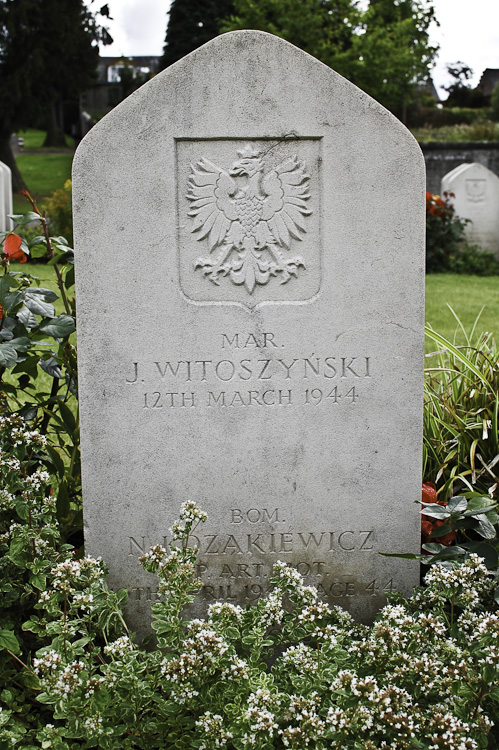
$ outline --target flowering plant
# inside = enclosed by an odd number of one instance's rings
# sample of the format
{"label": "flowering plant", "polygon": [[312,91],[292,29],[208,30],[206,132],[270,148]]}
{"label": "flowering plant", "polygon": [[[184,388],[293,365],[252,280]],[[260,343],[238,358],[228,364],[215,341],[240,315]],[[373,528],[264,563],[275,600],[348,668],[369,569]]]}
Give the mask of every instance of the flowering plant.
{"label": "flowering plant", "polygon": [[[24,193],[33,208],[26,214],[12,216],[16,229],[0,236],[0,268],[4,270],[0,277],[0,376],[2,395],[0,402],[0,414],[18,414],[29,420],[47,439],[43,460],[46,469],[59,478],[58,506],[59,519],[65,519],[68,527],[74,524],[75,501],[78,497],[80,483],[78,425],[76,349],[71,338],[75,330],[75,301],[69,295],[74,283],[73,252],[65,237],[50,237],[48,220],[28,193]],[[54,268],[56,284],[64,312],[57,314],[54,305],[58,300],[58,294],[51,289],[40,287],[37,279],[26,270],[11,271],[11,262],[25,263],[33,248],[42,248],[47,262]],[[28,242],[26,238],[28,224],[32,235],[37,225],[41,231]],[[43,383],[38,379],[40,375],[45,379]]]}
{"label": "flowering plant", "polygon": [[451,201],[453,194],[445,192],[443,198],[426,191],[426,272],[433,272],[451,271],[455,260],[461,251],[465,244],[464,232],[467,221],[457,217]]}
{"label": "flowering plant", "polygon": [[0,748],[72,750],[78,748],[127,749],[184,748],[237,750],[283,748],[395,750],[475,750],[486,747],[499,702],[499,619],[494,594],[496,580],[476,554],[431,566],[425,585],[408,600],[392,594],[372,626],[356,623],[348,613],[321,602],[315,589],[305,585],[299,573],[282,562],[274,565],[271,593],[245,609],[230,603],[212,603],[204,619],[184,619],[183,607],[193,599],[199,584],[195,575],[195,550],[189,547],[189,537],[206,515],[192,502],[184,504],[173,530],[174,543],[168,550],[156,545],[142,559],[143,566],[160,577],[160,598],[153,606],[153,626],[158,640],[144,648],[136,643],[122,613],[127,592],[107,589],[103,561],[77,556],[69,545],[62,545],[55,513],[56,498],[49,493],[50,479],[39,465],[47,446],[44,437],[18,417],[0,419],[1,462],[0,543],[0,684]]}

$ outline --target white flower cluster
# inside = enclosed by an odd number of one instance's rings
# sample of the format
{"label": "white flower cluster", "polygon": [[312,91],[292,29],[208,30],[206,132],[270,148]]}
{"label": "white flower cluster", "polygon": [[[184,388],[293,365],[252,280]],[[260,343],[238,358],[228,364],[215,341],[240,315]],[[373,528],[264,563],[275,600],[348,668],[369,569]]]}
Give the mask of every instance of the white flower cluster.
{"label": "white flower cluster", "polygon": [[199,750],[206,750],[209,748],[221,748],[226,746],[228,740],[233,738],[232,733],[224,729],[222,716],[218,714],[214,714],[206,711],[200,719],[195,722],[196,726],[203,730],[204,739],[208,742],[203,741],[199,746]]}
{"label": "white flower cluster", "polygon": [[225,669],[222,670],[221,677],[240,681],[249,679],[250,675],[249,667],[246,661],[235,656]]}
{"label": "white flower cluster", "polygon": [[5,511],[10,510],[13,506],[15,502],[15,497],[6,490],[2,488],[0,491],[0,511]]}
{"label": "white flower cluster", "polygon": [[493,587],[493,582],[482,558],[475,554],[471,555],[462,565],[456,566],[444,563],[434,564],[425,576],[425,581],[428,587],[425,596],[428,601],[436,601],[443,597],[454,600],[459,606],[473,608],[479,604],[481,596]]}
{"label": "white flower cluster", "polygon": [[316,673],[318,669],[318,652],[305,644],[306,643],[301,642],[295,646],[289,647],[282,657],[283,663],[293,668],[302,673]]}
{"label": "white flower cluster", "polygon": [[115,658],[122,659],[128,654],[134,650],[134,645],[128,636],[121,636],[113,642],[109,644],[104,647],[104,653]]}
{"label": "white flower cluster", "polygon": [[178,701],[182,703],[199,693],[192,685],[191,680],[201,679],[218,667],[225,666],[221,661],[229,649],[228,643],[214,631],[206,627],[202,627],[197,632],[195,637],[187,638],[184,643],[184,650],[179,657],[170,660],[164,659],[161,664],[161,674],[169,684]]}
{"label": "white flower cluster", "polygon": [[72,593],[76,591],[76,586],[79,580],[85,579],[85,584],[89,584],[93,582],[98,582],[103,583],[105,573],[102,560],[89,557],[85,557],[79,560],[66,560],[56,565],[52,568],[51,572],[54,577],[53,584],[54,589],[66,593]]}
{"label": "white flower cluster", "polygon": [[279,579],[283,583],[290,594],[304,605],[309,604],[316,601],[318,597],[318,593],[316,588],[311,586],[305,586],[303,582],[303,577],[297,570],[289,566],[285,563],[281,561],[277,561],[273,568],[273,575]]}
{"label": "white flower cluster", "polygon": [[38,658],[33,659],[33,663],[34,671],[38,674],[42,674],[45,672],[49,672],[58,667],[62,664],[62,656],[54,650],[51,649]]}
{"label": "white flower cluster", "polygon": [[207,518],[207,514],[193,501],[186,501],[181,505],[180,512],[180,519],[186,522],[193,522],[196,520],[204,522]]}
{"label": "white flower cluster", "polygon": [[280,701],[277,695],[272,695],[267,688],[260,688],[248,696],[248,707],[244,715],[244,719],[250,723],[249,732],[245,732],[242,739],[249,746],[255,745],[260,737],[273,737],[278,727],[274,711],[280,706]]}
{"label": "white flower cluster", "polygon": [[147,553],[140,558],[141,563],[150,562],[156,564],[161,564],[168,555],[168,551],[164,547],[160,545],[153,545]]}
{"label": "white flower cluster", "polygon": [[169,530],[172,534],[174,540],[182,539],[185,535],[187,531],[189,531],[196,522],[203,522],[207,520],[207,515],[194,501],[186,501],[181,506],[179,516],[180,516],[179,520],[175,521]]}
{"label": "white flower cluster", "polygon": [[66,560],[57,564],[52,568],[51,573],[54,577],[53,584],[54,589],[62,592],[69,593],[74,591],[74,586],[76,579],[80,578],[81,574],[81,570],[80,561],[76,560]]}
{"label": "white flower cluster", "polygon": [[98,714],[85,718],[84,725],[89,735],[99,735],[103,733],[102,722],[102,717]]}
{"label": "white flower cluster", "polygon": [[13,456],[10,456],[7,452],[0,450],[0,464],[3,469],[9,469],[17,474],[21,474],[21,463],[19,459]]}
{"label": "white flower cluster", "polygon": [[263,627],[269,627],[281,623],[284,616],[284,611],[281,592],[278,589],[270,592],[266,598],[260,602],[261,611],[260,620],[260,625]]}
{"label": "white flower cluster", "polygon": [[229,602],[215,602],[208,607],[208,618],[210,622],[219,621],[241,623],[244,609],[240,606]]}
{"label": "white flower cluster", "polygon": [[79,609],[90,612],[94,609],[93,598],[94,600],[93,594],[84,592],[80,592],[73,595],[73,604]]}
{"label": "white flower cluster", "polygon": [[291,695],[286,712],[286,716],[292,723],[286,727],[279,730],[284,746],[299,748],[307,747],[322,737],[325,727],[325,722],[319,717],[318,712],[320,705],[319,695],[313,691],[308,698],[301,696]]}
{"label": "white flower cluster", "polygon": [[349,700],[345,707],[339,706],[333,706],[328,709],[327,722],[333,729],[349,733],[350,727],[355,727],[355,731],[384,734],[388,729],[396,730],[398,743],[397,748],[404,748],[412,746],[412,740],[417,736],[418,726],[414,718],[416,714],[411,697],[406,691],[392,685],[386,686],[380,686],[374,676],[359,677],[353,673],[346,670],[341,670],[332,685],[333,691],[353,695],[357,700],[353,706]]}
{"label": "white flower cluster", "polygon": [[21,445],[45,447],[47,441],[46,437],[36,430],[30,431],[25,429],[25,427],[15,427],[10,431],[10,436],[13,441],[14,447],[17,447]]}
{"label": "white flower cluster", "polygon": [[28,489],[39,490],[43,486],[49,484],[50,480],[50,476],[48,472],[41,470],[36,470],[34,473],[26,477],[25,482]]}

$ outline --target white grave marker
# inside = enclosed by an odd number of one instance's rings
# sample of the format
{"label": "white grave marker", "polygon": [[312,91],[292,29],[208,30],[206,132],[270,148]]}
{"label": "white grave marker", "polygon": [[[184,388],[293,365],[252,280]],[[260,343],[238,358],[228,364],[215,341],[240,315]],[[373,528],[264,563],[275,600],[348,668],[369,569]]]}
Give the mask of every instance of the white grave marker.
{"label": "white grave marker", "polygon": [[495,253],[499,259],[499,177],[481,164],[473,163],[460,165],[443,177],[441,184],[441,193],[448,192],[455,194],[450,199],[455,209],[457,216],[464,219],[470,219],[470,223],[466,225],[465,232],[468,242],[479,245],[483,249]]}
{"label": "white grave marker", "polygon": [[262,32],[244,31],[220,36],[154,78],[95,126],[79,147],[74,164],[74,198],[86,552],[104,557],[110,568],[112,585],[131,587],[129,616],[134,627],[144,633],[156,585],[155,577],[142,571],[136,558],[155,543],[169,543],[169,529],[183,501],[193,499],[209,514],[208,522],[197,532],[204,603],[224,599],[245,604],[266,593],[272,564],[281,559],[295,566],[327,601],[347,607],[359,619],[370,621],[392,588],[408,593],[419,580],[419,564],[380,556],[379,552],[419,551],[420,528],[424,293],[424,162],[417,143],[397,119],[341,76],[287,42]]}
{"label": "white grave marker", "polygon": [[10,231],[13,227],[12,220],[6,218],[13,213],[12,177],[10,168],[2,162],[0,162],[0,231]]}

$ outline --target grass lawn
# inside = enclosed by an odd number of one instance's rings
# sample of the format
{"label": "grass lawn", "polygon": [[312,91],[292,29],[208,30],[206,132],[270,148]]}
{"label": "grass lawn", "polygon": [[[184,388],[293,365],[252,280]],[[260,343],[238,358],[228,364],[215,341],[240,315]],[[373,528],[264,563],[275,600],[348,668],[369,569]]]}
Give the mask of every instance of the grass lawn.
{"label": "grass lawn", "polygon": [[[465,344],[465,338],[448,306],[452,308],[462,323],[467,333],[471,332],[476,319],[480,316],[476,329],[478,333],[487,331],[493,333],[496,339],[499,340],[499,277],[484,277],[450,274],[431,274],[426,276],[426,322],[446,338],[459,344]],[[427,341],[426,352],[435,350],[435,343]]]}
{"label": "grass lawn", "polygon": [[[24,138],[24,150],[16,157],[16,161],[30,193],[40,204],[56,190],[62,188],[64,184],[71,176],[71,168],[74,150],[74,140],[66,136],[66,149],[43,149],[43,153],[37,153],[42,147],[46,132],[38,130],[29,130],[18,133],[20,137]],[[14,213],[24,213],[30,209],[27,199],[18,194],[14,194]]]}

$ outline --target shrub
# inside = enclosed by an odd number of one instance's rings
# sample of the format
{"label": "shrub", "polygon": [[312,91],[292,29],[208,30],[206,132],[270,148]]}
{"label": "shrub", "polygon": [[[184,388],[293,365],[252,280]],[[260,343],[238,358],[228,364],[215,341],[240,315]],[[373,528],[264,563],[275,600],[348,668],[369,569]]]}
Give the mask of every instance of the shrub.
{"label": "shrub", "polygon": [[476,246],[467,245],[465,238],[465,227],[469,220],[461,219],[456,216],[454,208],[450,200],[454,195],[449,193],[444,193],[444,197],[426,192],[426,272],[448,272],[481,275],[499,275],[499,261],[493,253],[481,249]]}
{"label": "shrub", "polygon": [[452,259],[459,254],[461,246],[464,242],[464,232],[466,221],[458,218],[450,201],[450,195],[444,194],[444,198],[427,192],[426,197],[426,272],[434,272],[451,271]]}
{"label": "shrub", "polygon": [[499,122],[499,84],[497,84],[494,89],[491,96],[491,117],[496,123]]}
{"label": "shrub", "polygon": [[51,233],[65,236],[72,246],[73,240],[72,201],[72,184],[71,180],[67,180],[62,188],[54,191],[46,201],[43,207],[49,217],[49,224]]}
{"label": "shrub", "polygon": [[473,332],[469,335],[462,329],[467,342],[465,346],[455,346],[427,326],[426,333],[438,346],[437,352],[426,355],[429,363],[425,370],[425,394],[423,434],[424,440],[424,480],[435,482],[443,499],[463,490],[481,493],[490,497],[498,497],[498,481],[496,467],[499,459],[498,425],[499,421],[499,352],[490,333],[478,335]]}
{"label": "shrub", "polygon": [[1,469],[0,540],[2,575],[0,587],[0,677],[1,681],[0,748],[71,750],[96,747],[105,750],[169,748],[247,750],[352,748],[412,750],[439,747],[473,750],[485,748],[499,700],[499,618],[494,596],[497,581],[473,553],[462,563],[433,564],[426,577],[426,587],[417,590],[409,601],[393,594],[372,627],[357,623],[345,612],[320,602],[315,589],[304,585],[300,574],[282,562],[274,565],[271,593],[245,609],[229,603],[211,604],[206,619],[185,620],[181,612],[200,586],[195,577],[196,550],[189,547],[189,536],[205,516],[193,502],[185,503],[173,528],[174,544],[169,551],[157,545],[140,559],[145,568],[159,576],[160,599],[152,607],[157,643],[146,650],[136,644],[121,615],[127,592],[107,589],[103,561],[76,557],[68,546],[61,546],[53,499],[47,491],[47,477],[37,469],[37,453],[44,450],[43,436],[23,425],[21,418],[0,419],[0,438],[6,460]]}

